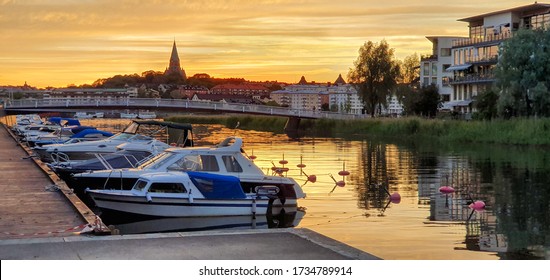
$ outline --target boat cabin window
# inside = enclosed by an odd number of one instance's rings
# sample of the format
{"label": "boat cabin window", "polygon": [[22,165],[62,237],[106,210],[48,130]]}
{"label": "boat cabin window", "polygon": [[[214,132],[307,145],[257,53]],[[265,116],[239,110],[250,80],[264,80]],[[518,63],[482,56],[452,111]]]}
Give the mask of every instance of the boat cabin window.
{"label": "boat cabin window", "polygon": [[167,168],[170,170],[187,171],[219,171],[219,166],[214,155],[187,155]]}
{"label": "boat cabin window", "polygon": [[149,189],[149,192],[160,193],[187,193],[187,191],[182,183],[153,183]]}
{"label": "boat cabin window", "polygon": [[222,159],[227,171],[230,172],[243,172],[243,170],[242,168],[234,156],[222,156]]}
{"label": "boat cabin window", "polygon": [[139,180],[138,180],[133,187],[133,189],[139,191],[143,190],[146,186],[147,185],[147,181]]}

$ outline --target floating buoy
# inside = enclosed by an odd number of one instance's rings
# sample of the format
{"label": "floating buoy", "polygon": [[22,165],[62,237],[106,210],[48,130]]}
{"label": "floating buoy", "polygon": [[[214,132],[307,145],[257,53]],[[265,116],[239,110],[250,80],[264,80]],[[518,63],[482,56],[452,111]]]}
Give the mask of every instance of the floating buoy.
{"label": "floating buoy", "polygon": [[346,176],[350,175],[350,172],[345,170],[343,170],[338,173],[340,176]]}
{"label": "floating buoy", "polygon": [[255,160],[257,157],[255,155],[251,155],[249,157],[251,160]]}
{"label": "floating buoy", "polygon": [[306,166],[307,165],[301,163],[296,166],[299,168],[305,168]]}
{"label": "floating buoy", "polygon": [[317,179],[316,175],[311,175],[307,176],[307,181],[312,182],[310,183],[315,183]]}
{"label": "floating buoy", "polygon": [[484,202],[479,200],[477,200],[469,205],[469,209],[470,208],[474,210],[479,212],[485,210],[485,206],[486,206]]}
{"label": "floating buoy", "polygon": [[399,193],[395,192],[394,193],[390,195],[390,201],[395,204],[399,204],[401,200],[401,197]]}
{"label": "floating buoy", "polygon": [[341,187],[345,187],[346,183],[343,181],[338,181],[337,183],[336,181],[336,186]]}
{"label": "floating buoy", "polygon": [[450,186],[443,186],[439,188],[439,192],[443,193],[444,194],[450,194],[455,192],[454,188]]}

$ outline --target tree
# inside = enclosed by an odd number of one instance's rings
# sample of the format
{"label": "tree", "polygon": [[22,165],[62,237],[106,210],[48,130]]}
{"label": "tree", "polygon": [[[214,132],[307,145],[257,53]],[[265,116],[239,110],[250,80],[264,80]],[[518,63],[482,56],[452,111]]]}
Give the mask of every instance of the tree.
{"label": "tree", "polygon": [[365,43],[359,50],[359,55],[357,59],[354,63],[354,68],[349,71],[348,76],[348,80],[356,89],[367,111],[373,118],[377,108],[381,105],[386,105],[387,101],[387,97],[392,89],[396,86],[399,75],[399,67],[397,62],[394,58],[394,50],[390,48],[386,41],[382,40],[379,44],[370,41]]}
{"label": "tree", "polygon": [[490,120],[497,117],[497,103],[499,98],[497,93],[493,90],[488,90],[477,95],[474,105],[476,107],[479,118],[486,120]]}
{"label": "tree", "polygon": [[408,56],[404,58],[404,59],[400,64],[400,68],[401,82],[405,84],[412,84],[418,81],[420,76],[420,69],[419,67],[420,63],[420,59],[417,53]]}
{"label": "tree", "polygon": [[543,29],[537,29],[533,30],[521,29],[513,37],[503,42],[499,53],[500,57],[495,71],[496,85],[499,90],[498,111],[500,115],[505,117],[520,116],[529,116],[533,114],[544,116],[550,115],[550,99],[546,97],[550,86],[550,55],[548,52],[550,44],[550,31]]}

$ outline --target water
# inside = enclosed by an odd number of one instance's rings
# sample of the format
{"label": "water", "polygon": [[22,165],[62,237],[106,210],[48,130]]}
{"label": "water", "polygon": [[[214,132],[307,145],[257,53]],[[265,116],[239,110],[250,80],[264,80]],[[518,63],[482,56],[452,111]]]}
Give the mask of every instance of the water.
{"label": "water", "polygon": [[[194,125],[195,142],[199,145],[213,145],[230,135],[238,135],[244,139],[246,152],[257,157],[255,163],[268,173],[284,158],[290,170],[287,174],[303,184],[308,197],[299,203],[304,209],[290,209],[286,215],[269,221],[247,219],[197,220],[191,219],[146,221],[140,224],[128,223],[120,226],[121,230],[149,232],[179,230],[171,227],[180,223],[189,225],[186,230],[202,230],[206,229],[297,226],[310,229],[385,259],[550,259],[550,151],[545,148],[527,148],[507,146],[453,145],[401,140],[395,141],[381,140],[359,137],[355,140],[344,140],[336,138],[310,138],[291,140],[285,135],[262,132],[227,129],[217,125]],[[93,125],[105,124],[109,127],[122,124],[120,120],[91,120],[83,122]],[[467,206],[478,199],[486,204],[484,211],[475,211]],[[454,187],[455,193],[446,195],[439,192],[439,188],[445,185]],[[392,203],[388,195],[397,192],[401,197],[400,203]],[[315,183],[307,182],[305,174],[318,176]],[[340,170],[349,170],[350,175],[344,177],[337,175]],[[301,162],[306,165],[302,172],[295,166]],[[341,180],[345,182],[345,187],[334,186]]]}

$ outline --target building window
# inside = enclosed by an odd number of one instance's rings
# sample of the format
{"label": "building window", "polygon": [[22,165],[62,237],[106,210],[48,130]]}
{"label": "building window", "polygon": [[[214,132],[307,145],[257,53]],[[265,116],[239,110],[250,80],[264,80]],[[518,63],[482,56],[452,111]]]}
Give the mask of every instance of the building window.
{"label": "building window", "polygon": [[429,85],[429,81],[430,81],[429,77],[424,77],[423,82],[423,86],[428,86]]}
{"label": "building window", "polygon": [[429,76],[430,67],[430,63],[424,63],[423,66],[423,75],[425,76]]}
{"label": "building window", "polygon": [[453,72],[451,71],[447,71],[447,69],[452,65],[448,64],[443,64],[442,66],[442,70],[445,72]]}
{"label": "building window", "polygon": [[431,84],[436,85],[437,85],[437,77],[432,77],[432,81]]}
{"label": "building window", "polygon": [[437,76],[437,64],[433,63],[431,69],[432,76]]}
{"label": "building window", "polygon": [[441,48],[441,54],[439,54],[443,57],[447,57],[451,56],[451,49],[449,48]]}

